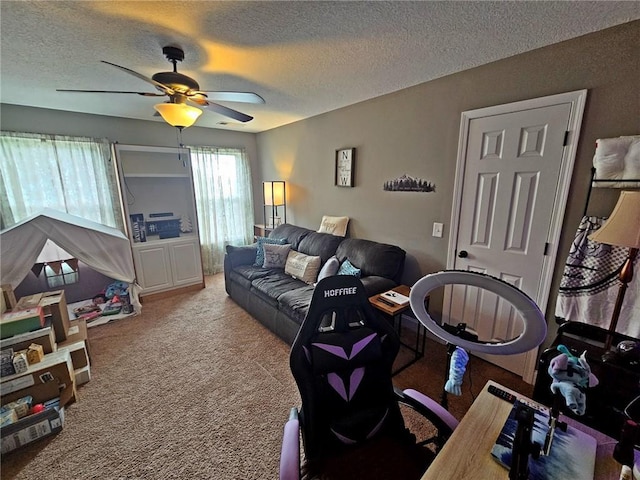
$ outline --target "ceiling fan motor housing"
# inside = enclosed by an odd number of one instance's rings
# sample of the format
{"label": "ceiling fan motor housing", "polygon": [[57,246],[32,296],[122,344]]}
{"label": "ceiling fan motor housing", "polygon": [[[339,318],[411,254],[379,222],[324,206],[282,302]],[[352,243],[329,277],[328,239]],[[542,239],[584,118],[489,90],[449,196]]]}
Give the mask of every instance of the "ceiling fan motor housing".
{"label": "ceiling fan motor housing", "polygon": [[199,91],[201,86],[193,79],[187,76],[177,72],[158,72],[152,76],[152,79],[169,87],[175,91],[185,94],[191,91]]}

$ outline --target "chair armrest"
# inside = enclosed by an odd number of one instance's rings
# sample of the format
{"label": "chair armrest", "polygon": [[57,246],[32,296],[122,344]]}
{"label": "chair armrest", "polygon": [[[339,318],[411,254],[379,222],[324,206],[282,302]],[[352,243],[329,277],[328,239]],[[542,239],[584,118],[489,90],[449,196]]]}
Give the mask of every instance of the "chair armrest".
{"label": "chair armrest", "polygon": [[281,450],[279,476],[279,480],[299,480],[300,476],[300,444],[299,427],[298,412],[296,408],[292,408],[289,419],[284,427],[283,440]]}
{"label": "chair armrest", "polygon": [[413,408],[434,423],[438,429],[448,431],[447,438],[455,429],[459,422],[454,416],[437,402],[423,394],[413,389],[409,389],[402,391],[396,390],[396,394],[400,396],[400,401]]}

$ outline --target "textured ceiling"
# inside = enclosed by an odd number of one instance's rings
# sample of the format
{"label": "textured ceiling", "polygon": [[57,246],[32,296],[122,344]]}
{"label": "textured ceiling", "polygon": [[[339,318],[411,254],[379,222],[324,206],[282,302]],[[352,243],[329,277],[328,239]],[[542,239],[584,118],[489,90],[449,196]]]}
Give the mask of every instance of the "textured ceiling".
{"label": "textured ceiling", "polygon": [[247,124],[219,125],[229,119],[207,110],[195,125],[251,132],[259,132],[523,52],[640,18],[640,3],[607,1],[591,2],[518,1],[502,2],[435,2],[330,2],[308,1],[287,2],[211,1],[0,1],[0,102],[4,103],[159,121],[153,114],[158,99],[133,95],[56,92],[56,88],[106,90],[156,91],[152,85],[99,61],[103,60],[127,67],[147,76],[172,68],[162,55],[162,47],[174,43],[185,49],[185,60],[177,66],[179,71],[196,79],[204,90],[253,91],[265,98],[266,105],[223,103],[256,118]]}

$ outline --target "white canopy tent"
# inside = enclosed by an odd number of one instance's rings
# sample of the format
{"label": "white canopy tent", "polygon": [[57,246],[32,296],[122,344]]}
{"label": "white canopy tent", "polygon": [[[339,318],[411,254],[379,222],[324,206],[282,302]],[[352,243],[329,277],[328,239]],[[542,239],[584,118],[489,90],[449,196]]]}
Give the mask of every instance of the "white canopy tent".
{"label": "white canopy tent", "polygon": [[70,258],[76,258],[93,269],[111,278],[129,283],[131,302],[136,312],[140,312],[139,287],[135,282],[135,273],[130,244],[128,238],[118,230],[86,219],[51,209],[46,209],[41,212],[29,217],[17,224],[0,232],[0,266],[2,282],[10,284],[15,288],[20,284],[38,260],[46,244],[52,242],[70,254]]}

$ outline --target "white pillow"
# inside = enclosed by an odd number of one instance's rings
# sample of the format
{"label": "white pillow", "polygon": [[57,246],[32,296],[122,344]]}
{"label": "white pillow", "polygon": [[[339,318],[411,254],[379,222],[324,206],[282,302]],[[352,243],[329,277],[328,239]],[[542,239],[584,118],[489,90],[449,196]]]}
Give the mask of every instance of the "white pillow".
{"label": "white pillow", "polygon": [[263,268],[278,268],[282,269],[285,266],[291,246],[290,244],[281,245],[273,244],[263,244],[264,253],[264,257]]}
{"label": "white pillow", "polygon": [[309,284],[313,284],[316,280],[321,263],[321,257],[317,256],[311,256],[291,250],[288,255],[285,266],[285,272],[293,277],[303,281]]}
{"label": "white pillow", "polygon": [[338,236],[345,237],[349,220],[349,217],[345,216],[323,216],[320,227],[318,231],[320,233],[329,233]]}
{"label": "white pillow", "polygon": [[321,269],[318,275],[317,282],[327,277],[336,275],[337,272],[340,266],[340,262],[336,256],[332,256],[332,257],[328,259],[324,266]]}

